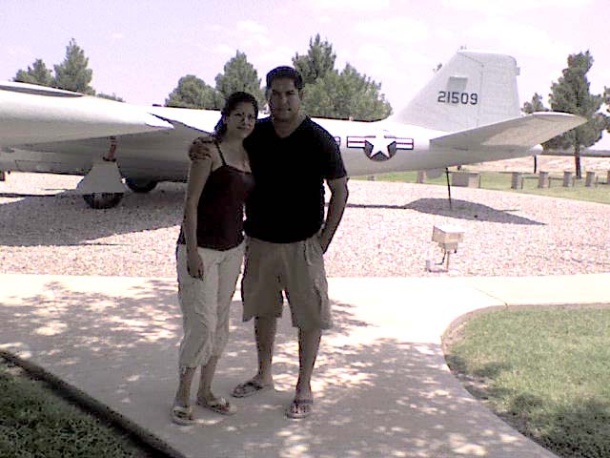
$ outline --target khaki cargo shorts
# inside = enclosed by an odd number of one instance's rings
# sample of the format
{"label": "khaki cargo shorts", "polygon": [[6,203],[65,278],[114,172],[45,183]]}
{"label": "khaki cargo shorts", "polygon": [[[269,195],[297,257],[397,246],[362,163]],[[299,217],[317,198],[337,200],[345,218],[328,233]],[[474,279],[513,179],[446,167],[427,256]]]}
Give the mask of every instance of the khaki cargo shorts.
{"label": "khaki cargo shorts", "polygon": [[254,317],[281,317],[284,299],[283,292],[290,306],[293,326],[302,330],[329,329],[332,325],[330,305],[328,297],[328,288],[322,251],[317,234],[307,240],[291,243],[272,243],[249,237],[246,243],[245,265],[241,288],[243,305],[243,320],[247,321]]}

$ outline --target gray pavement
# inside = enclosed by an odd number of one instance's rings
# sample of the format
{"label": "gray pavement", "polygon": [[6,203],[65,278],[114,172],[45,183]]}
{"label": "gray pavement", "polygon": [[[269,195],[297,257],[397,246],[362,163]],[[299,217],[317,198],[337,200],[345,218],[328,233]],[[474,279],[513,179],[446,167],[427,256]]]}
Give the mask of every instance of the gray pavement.
{"label": "gray pavement", "polygon": [[[441,335],[453,321],[469,312],[483,308],[531,305],[610,303],[610,274],[505,278],[490,277],[384,278],[331,278],[329,288],[334,308],[335,328],[324,335],[315,376],[315,414],[303,421],[288,420],[283,413],[290,400],[297,373],[297,349],[295,335],[286,315],[280,322],[274,365],[276,389],[245,399],[234,400],[239,410],[235,416],[224,417],[196,408],[198,423],[185,428],[170,423],[169,412],[176,385],[177,348],[181,334],[181,321],[174,279],[106,277],[79,277],[0,274],[0,348],[42,369],[100,403],[124,421],[179,456],[220,458],[297,457],[335,458],[344,457],[549,457],[554,456],[509,427],[468,394],[448,370],[441,349]],[[256,361],[251,324],[240,323],[237,296],[233,306],[233,320],[231,340],[218,368],[214,391],[227,397],[233,386],[254,374]]]}

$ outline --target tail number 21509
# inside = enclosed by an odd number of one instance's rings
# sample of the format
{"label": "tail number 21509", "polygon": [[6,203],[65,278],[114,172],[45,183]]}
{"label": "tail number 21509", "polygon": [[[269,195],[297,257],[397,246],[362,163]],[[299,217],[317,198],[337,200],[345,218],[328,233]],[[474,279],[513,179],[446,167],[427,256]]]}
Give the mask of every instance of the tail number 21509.
{"label": "tail number 21509", "polygon": [[478,94],[476,93],[445,91],[439,91],[437,101],[439,103],[461,104],[465,104],[476,105],[478,102]]}

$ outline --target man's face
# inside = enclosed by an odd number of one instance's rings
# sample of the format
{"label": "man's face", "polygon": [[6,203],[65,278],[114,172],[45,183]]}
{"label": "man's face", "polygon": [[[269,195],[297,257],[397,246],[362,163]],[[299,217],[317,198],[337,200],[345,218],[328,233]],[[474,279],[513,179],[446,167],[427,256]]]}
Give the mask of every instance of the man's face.
{"label": "man's face", "polygon": [[268,98],[269,108],[272,116],[275,120],[280,121],[289,122],[295,120],[299,116],[301,101],[301,93],[295,86],[293,80],[288,78],[282,78],[280,79],[275,79],[271,84],[268,94]]}

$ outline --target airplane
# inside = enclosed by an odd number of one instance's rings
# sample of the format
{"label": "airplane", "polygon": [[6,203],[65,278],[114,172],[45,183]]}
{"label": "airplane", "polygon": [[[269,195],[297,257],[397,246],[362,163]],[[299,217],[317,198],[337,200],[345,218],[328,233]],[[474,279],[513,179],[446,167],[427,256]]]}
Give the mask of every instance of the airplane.
{"label": "airplane", "polygon": [[[192,140],[205,132],[210,133],[221,115],[217,111],[154,106],[144,107],[51,88],[16,82],[0,82],[0,170],[83,175],[75,190],[93,208],[111,208],[119,203],[127,187],[135,192],[149,192],[161,181],[185,182],[189,163],[187,151]],[[350,177],[408,170],[427,171],[434,175],[448,167],[528,156],[541,152],[538,145],[587,121],[583,118],[565,113],[545,112],[521,115],[517,84],[519,70],[515,59],[507,55],[480,51],[460,50],[443,66],[403,110],[381,121],[367,122],[312,118],[334,135]]]}

